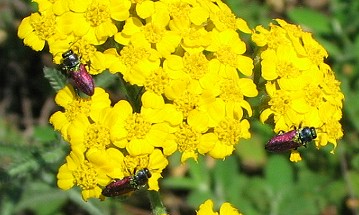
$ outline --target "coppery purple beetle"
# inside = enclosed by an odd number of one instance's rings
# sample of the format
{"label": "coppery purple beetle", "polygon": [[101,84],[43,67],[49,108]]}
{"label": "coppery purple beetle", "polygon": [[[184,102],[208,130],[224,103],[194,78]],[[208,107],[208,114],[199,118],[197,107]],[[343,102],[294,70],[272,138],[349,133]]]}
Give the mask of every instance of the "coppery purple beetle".
{"label": "coppery purple beetle", "polygon": [[306,146],[307,143],[312,141],[313,140],[317,137],[316,131],[314,127],[302,127],[304,128],[297,129],[295,128],[294,130],[283,133],[283,132],[278,134],[278,135],[269,140],[265,146],[265,150],[272,152],[283,152],[291,150],[294,150],[301,146]]}
{"label": "coppery purple beetle", "polygon": [[92,76],[88,73],[86,68],[84,64],[81,63],[77,55],[71,50],[68,51],[62,54],[62,69],[66,74],[69,78],[70,83],[78,90],[82,91],[84,93],[89,96],[92,96],[94,93],[94,82]]}
{"label": "coppery purple beetle", "polygon": [[128,194],[137,190],[141,187],[147,184],[148,180],[152,175],[150,171],[146,168],[143,169],[138,171],[135,175],[131,176],[124,177],[123,179],[116,179],[105,187],[102,191],[102,195],[108,197],[113,197]]}

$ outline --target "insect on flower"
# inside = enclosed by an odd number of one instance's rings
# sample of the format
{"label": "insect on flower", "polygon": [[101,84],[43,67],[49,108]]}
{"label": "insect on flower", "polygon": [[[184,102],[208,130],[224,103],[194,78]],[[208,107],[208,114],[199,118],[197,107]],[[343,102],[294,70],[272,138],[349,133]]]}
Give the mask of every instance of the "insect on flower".
{"label": "insect on flower", "polygon": [[116,179],[105,187],[102,191],[102,195],[109,197],[121,196],[122,195],[128,194],[137,190],[141,187],[147,184],[149,178],[152,176],[150,172],[147,168],[144,168],[144,169],[137,171],[136,175],[124,177],[123,179]]}
{"label": "insect on flower", "polygon": [[86,68],[84,64],[81,63],[77,55],[71,50],[68,51],[62,54],[62,70],[66,73],[69,78],[70,83],[78,90],[82,91],[84,93],[89,96],[92,96],[94,93],[94,82],[92,76],[88,73]]}
{"label": "insect on flower", "polygon": [[307,143],[312,141],[313,140],[317,137],[316,131],[314,127],[305,127],[303,128],[297,129],[295,128],[294,130],[286,132],[285,133],[281,132],[276,136],[269,140],[265,146],[265,150],[272,152],[284,152],[290,150],[296,149],[301,146],[306,146]]}

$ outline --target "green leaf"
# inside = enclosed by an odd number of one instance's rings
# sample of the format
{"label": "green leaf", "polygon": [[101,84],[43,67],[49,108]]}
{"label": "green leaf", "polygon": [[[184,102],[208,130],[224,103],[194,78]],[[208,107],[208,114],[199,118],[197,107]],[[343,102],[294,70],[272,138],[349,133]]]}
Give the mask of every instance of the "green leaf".
{"label": "green leaf", "polygon": [[351,184],[352,184],[352,188],[353,192],[357,195],[359,195],[359,173],[355,171],[349,171],[348,174],[348,178]]}
{"label": "green leaf", "polygon": [[276,201],[276,199],[272,197],[274,196],[273,189],[263,178],[256,177],[252,177],[245,186],[244,188],[245,190],[243,194],[242,199],[246,199],[253,204],[253,207],[256,208],[260,215],[261,214],[268,214],[269,207],[272,201]]}
{"label": "green leaf", "polygon": [[207,200],[210,199],[214,200],[214,197],[211,192],[212,191],[195,191],[190,193],[187,199],[187,201],[192,207],[197,208],[203,203]]}
{"label": "green leaf", "polygon": [[53,89],[57,92],[65,87],[65,86],[67,82],[67,78],[58,70],[53,68],[46,67],[45,66],[43,70],[45,78],[47,78],[48,79],[50,84]]}
{"label": "green leaf", "polygon": [[354,156],[351,160],[351,164],[353,168],[354,170],[355,168],[358,172],[359,168],[359,154],[358,154],[354,155]]}
{"label": "green leaf", "polygon": [[320,214],[319,208],[316,196],[313,192],[307,193],[301,192],[301,190],[293,188],[291,191],[286,193],[287,194],[283,196],[282,200],[279,205],[278,214],[289,214],[294,215],[313,214]]}
{"label": "green leaf", "polygon": [[50,142],[56,140],[56,134],[57,134],[52,127],[47,125],[48,126],[41,126],[35,127],[34,132],[34,136],[37,141],[42,142]]}
{"label": "green leaf", "polygon": [[[103,215],[104,213],[102,209],[100,208],[101,204],[95,204],[99,202],[98,201],[94,199],[91,199],[86,202],[83,200],[81,195],[78,189],[72,189],[68,191],[69,194],[69,198],[81,208],[91,215]],[[62,192],[64,192],[63,190]]]}
{"label": "green leaf", "polygon": [[95,76],[94,75],[94,79],[96,87],[107,88],[114,84],[114,83],[119,81],[119,78],[118,74],[113,74],[108,71],[109,70],[106,70],[101,73]]}
{"label": "green leaf", "polygon": [[197,188],[197,184],[193,182],[195,181],[194,180],[190,178],[178,177],[168,177],[164,179],[163,179],[161,184],[164,188],[173,189],[179,189],[192,190]]}
{"label": "green leaf", "polygon": [[223,198],[222,201],[225,201],[230,194],[231,193],[235,192],[239,192],[239,188],[238,190],[233,190],[234,187],[232,185],[237,183],[236,179],[238,175],[238,165],[237,165],[235,157],[231,156],[232,157],[229,157],[225,160],[216,162],[216,165],[213,171],[214,191],[215,191],[217,196],[221,196]]}
{"label": "green leaf", "polygon": [[66,200],[66,193],[57,188],[53,188],[46,184],[39,182],[32,182],[26,189],[23,198],[19,203],[15,209],[19,211],[26,209],[30,209],[36,213],[34,214],[45,215],[49,215],[53,214],[60,209]]}
{"label": "green leaf", "polygon": [[239,156],[241,159],[244,166],[251,169],[260,169],[265,164],[266,160],[266,154],[264,148],[264,144],[265,144],[267,140],[265,140],[259,135],[254,134],[251,139],[247,140],[240,140],[240,142],[236,147],[236,151]]}
{"label": "green leaf", "polygon": [[293,171],[290,165],[289,164],[289,160],[284,158],[283,156],[275,155],[270,158],[266,167],[265,168],[265,177],[268,182],[272,187],[275,192],[280,192],[287,187],[289,187],[293,185]]}
{"label": "green leaf", "polygon": [[288,12],[288,15],[291,20],[293,20],[293,22],[304,26],[310,28],[310,30],[320,34],[323,33],[327,34],[331,33],[330,18],[317,11],[311,9],[305,8],[294,8]]}

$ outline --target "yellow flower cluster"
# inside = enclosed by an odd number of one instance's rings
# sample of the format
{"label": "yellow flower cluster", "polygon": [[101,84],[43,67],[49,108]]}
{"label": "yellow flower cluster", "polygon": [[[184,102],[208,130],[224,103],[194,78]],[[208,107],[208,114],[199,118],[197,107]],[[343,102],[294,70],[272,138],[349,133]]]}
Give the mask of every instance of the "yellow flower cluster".
{"label": "yellow flower cluster", "polygon": [[58,111],[51,116],[50,121],[54,126],[56,130],[60,130],[65,140],[69,142],[71,146],[71,153],[66,159],[66,163],[60,167],[57,177],[58,179],[58,186],[63,189],[68,189],[76,185],[82,188],[82,195],[85,200],[91,197],[104,198],[101,194],[102,189],[114,179],[119,179],[129,176],[133,176],[136,172],[145,168],[149,169],[152,175],[149,180],[148,184],[150,190],[158,190],[158,180],[161,176],[161,172],[168,164],[168,160],[159,148],[157,148],[151,143],[165,143],[165,139],[167,135],[167,127],[159,122],[155,125],[151,123],[151,119],[145,113],[134,114],[130,105],[127,101],[120,101],[112,107],[110,104],[109,96],[102,88],[95,88],[94,96],[87,98],[80,98],[71,86],[66,86],[64,89],[60,90],[56,96],[55,100],[57,104],[63,107],[65,111]]}
{"label": "yellow flower cluster", "polygon": [[213,211],[213,201],[209,199],[202,204],[200,206],[198,212],[197,210],[197,215],[242,215],[242,213],[238,212],[239,211],[230,204],[231,203],[226,202],[221,205],[219,213]]}
{"label": "yellow flower cluster", "polygon": [[134,113],[128,101],[120,101],[112,106],[108,94],[101,88],[95,88],[94,95],[89,98],[82,98],[77,95],[72,87],[68,86],[58,92],[55,99],[56,103],[65,109],[52,114],[50,121],[56,130],[60,131],[63,137],[71,146],[71,152],[58,174],[58,186],[63,189],[68,189],[76,185],[82,188],[82,195],[85,200],[92,197],[101,198],[101,190],[114,179],[134,175],[136,171],[146,168],[153,174],[149,181],[149,189],[158,190],[158,181],[162,171],[168,164],[167,157],[177,151],[182,154],[181,161],[184,162],[190,158],[197,160],[198,154],[207,154],[219,160],[231,155],[240,138],[250,138],[248,117],[252,117],[252,109],[246,98],[257,96],[258,92],[251,78],[253,66],[252,58],[244,56],[247,46],[240,38],[238,32],[250,33],[251,31],[244,20],[237,18],[226,5],[219,0],[195,0],[187,1],[179,0],[141,1],[119,0],[60,0],[56,1],[44,0],[34,0],[38,5],[39,11],[22,20],[17,35],[23,39],[25,44],[36,50],[42,50],[47,43],[56,63],[61,63],[63,53],[70,49],[80,56],[82,63],[87,64],[89,73],[93,75],[98,74],[107,69],[113,73],[121,73],[125,81],[138,86],[143,86],[146,92],[141,96],[142,105],[140,113]]}
{"label": "yellow flower cluster", "polygon": [[[268,120],[270,116],[273,116],[276,132],[290,130],[296,127],[304,126],[315,127],[319,137],[315,140],[317,148],[324,146],[329,142],[333,144],[335,149],[337,142],[343,135],[341,125],[339,122],[342,116],[342,104],[344,97],[339,87],[340,82],[335,79],[334,73],[328,65],[323,62],[327,56],[327,52],[319,43],[315,41],[310,33],[304,31],[298,26],[289,24],[282,20],[276,19],[277,24],[271,24],[269,30],[258,25],[252,35],[252,39],[261,49],[260,57],[261,59],[261,75],[266,81],[265,87],[269,98],[268,107],[261,114],[259,119],[263,122]],[[291,161],[297,161],[301,159],[299,153],[294,151],[291,156]]]}

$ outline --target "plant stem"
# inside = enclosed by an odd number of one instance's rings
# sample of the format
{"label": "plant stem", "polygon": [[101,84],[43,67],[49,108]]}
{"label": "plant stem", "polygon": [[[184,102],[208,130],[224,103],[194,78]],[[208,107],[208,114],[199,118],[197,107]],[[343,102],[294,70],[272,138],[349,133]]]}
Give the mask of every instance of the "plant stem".
{"label": "plant stem", "polygon": [[167,214],[167,213],[166,209],[163,204],[160,197],[159,192],[153,191],[149,191],[148,194],[149,199],[151,203],[152,210],[152,214],[155,215],[160,215]]}

